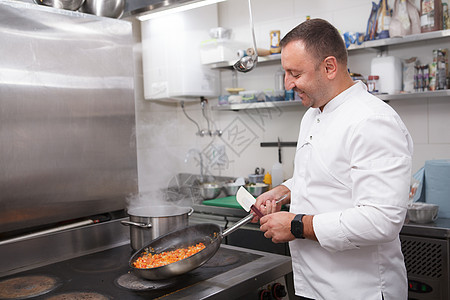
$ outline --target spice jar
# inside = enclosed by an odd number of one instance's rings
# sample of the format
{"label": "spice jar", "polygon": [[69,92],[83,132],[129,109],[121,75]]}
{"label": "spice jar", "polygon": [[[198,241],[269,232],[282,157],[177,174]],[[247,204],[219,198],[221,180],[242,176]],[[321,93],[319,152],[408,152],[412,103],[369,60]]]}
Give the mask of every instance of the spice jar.
{"label": "spice jar", "polygon": [[270,53],[274,54],[279,53],[281,52],[280,43],[280,31],[278,30],[274,30],[270,32]]}
{"label": "spice jar", "polygon": [[368,75],[367,88],[370,93],[377,93],[378,91],[378,86],[379,76],[377,75],[370,75],[369,77]]}

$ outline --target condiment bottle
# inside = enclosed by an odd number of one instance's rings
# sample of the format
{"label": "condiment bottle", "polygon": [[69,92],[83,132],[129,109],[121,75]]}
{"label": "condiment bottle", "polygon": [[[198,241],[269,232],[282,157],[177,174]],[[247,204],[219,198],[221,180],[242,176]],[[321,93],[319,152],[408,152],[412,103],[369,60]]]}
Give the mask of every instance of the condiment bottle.
{"label": "condiment bottle", "polygon": [[270,52],[274,54],[276,53],[280,53],[281,52],[280,43],[280,31],[278,30],[274,30],[270,32]]}
{"label": "condiment bottle", "polygon": [[375,75],[370,75],[369,77],[368,75],[367,88],[370,93],[374,93],[378,92],[378,84],[379,76]]}
{"label": "condiment bottle", "polygon": [[272,187],[272,178],[270,173],[268,172],[267,172],[264,177],[263,182],[264,183],[268,185],[270,190]]}

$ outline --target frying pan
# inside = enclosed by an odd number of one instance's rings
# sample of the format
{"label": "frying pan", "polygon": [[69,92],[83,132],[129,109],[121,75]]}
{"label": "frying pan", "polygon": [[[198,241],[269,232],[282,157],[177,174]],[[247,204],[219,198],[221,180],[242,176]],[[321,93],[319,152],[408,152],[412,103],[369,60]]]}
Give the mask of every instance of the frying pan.
{"label": "frying pan", "polygon": [[[201,266],[214,256],[219,248],[223,238],[235,231],[240,227],[250,222],[255,215],[249,214],[234,225],[222,232],[220,226],[208,223],[195,225],[171,232],[159,237],[133,254],[129,261],[129,266],[137,276],[151,280],[161,280],[166,279],[186,273]],[[164,266],[152,268],[137,268],[133,265],[136,260],[146,252],[157,253],[165,251],[171,251],[180,248],[186,248],[201,242],[205,244],[205,249],[187,258]]]}

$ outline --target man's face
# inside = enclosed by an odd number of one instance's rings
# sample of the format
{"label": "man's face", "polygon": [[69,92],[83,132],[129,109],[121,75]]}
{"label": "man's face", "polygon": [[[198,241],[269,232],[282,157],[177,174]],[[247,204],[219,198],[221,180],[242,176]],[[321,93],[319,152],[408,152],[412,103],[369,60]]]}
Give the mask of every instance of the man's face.
{"label": "man's face", "polygon": [[323,69],[322,62],[317,66],[317,59],[314,55],[314,53],[308,53],[306,50],[302,41],[292,41],[282,48],[281,59],[283,68],[285,71],[285,86],[286,90],[292,89],[299,95],[302,100],[302,104],[306,107],[313,107],[315,108],[324,106],[327,102],[326,91],[327,86],[326,77],[322,69]]}

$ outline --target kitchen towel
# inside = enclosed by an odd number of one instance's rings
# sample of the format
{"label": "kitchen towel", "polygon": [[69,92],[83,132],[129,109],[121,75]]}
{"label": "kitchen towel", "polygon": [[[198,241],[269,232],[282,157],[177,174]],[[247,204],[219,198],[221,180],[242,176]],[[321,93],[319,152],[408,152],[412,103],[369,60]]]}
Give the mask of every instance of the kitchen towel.
{"label": "kitchen towel", "polygon": [[439,210],[438,217],[443,218],[450,218],[450,160],[429,160],[425,162],[425,166],[418,171],[413,177],[421,182],[421,183],[414,198],[415,201],[430,203],[439,205]]}

